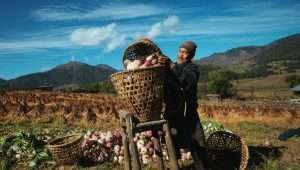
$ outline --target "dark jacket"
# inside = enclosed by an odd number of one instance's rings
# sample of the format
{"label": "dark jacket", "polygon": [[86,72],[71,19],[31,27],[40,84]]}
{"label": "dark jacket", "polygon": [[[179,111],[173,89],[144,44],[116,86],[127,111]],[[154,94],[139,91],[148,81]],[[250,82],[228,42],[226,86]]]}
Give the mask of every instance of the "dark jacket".
{"label": "dark jacket", "polygon": [[208,155],[205,146],[205,141],[204,132],[197,111],[197,84],[199,77],[199,73],[196,65],[191,62],[187,62],[182,64],[176,64],[175,68],[171,72],[170,69],[167,73],[164,89],[165,93],[165,102],[167,105],[166,110],[165,117],[168,121],[171,128],[175,128],[177,131],[177,135],[172,135],[176,149],[177,157],[181,156],[180,155],[180,148],[189,148],[191,152],[194,162],[191,168],[198,170],[203,170],[209,167],[208,162]]}
{"label": "dark jacket", "polygon": [[191,62],[187,62],[183,64],[176,64],[175,68],[167,73],[168,75],[166,79],[165,92],[165,103],[167,104],[166,115],[166,119],[168,120],[171,127],[177,129],[178,134],[174,137],[175,145],[182,147],[187,147],[187,145],[190,145],[192,138],[196,138],[196,140],[200,142],[197,143],[203,143],[203,136],[194,136],[196,128],[200,124],[200,120],[197,111],[197,82],[199,77],[199,73],[196,65]]}
{"label": "dark jacket", "polygon": [[189,111],[196,111],[197,109],[198,104],[197,103],[197,84],[199,77],[198,67],[190,61],[189,61],[182,64],[176,64],[174,69],[173,71],[180,83],[182,88],[183,88],[185,93]]}

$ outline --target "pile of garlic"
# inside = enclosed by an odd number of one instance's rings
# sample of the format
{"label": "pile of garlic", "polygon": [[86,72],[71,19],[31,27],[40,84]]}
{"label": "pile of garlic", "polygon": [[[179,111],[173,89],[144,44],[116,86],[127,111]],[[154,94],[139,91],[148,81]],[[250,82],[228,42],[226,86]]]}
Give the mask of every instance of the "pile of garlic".
{"label": "pile of garlic", "polygon": [[132,61],[133,60],[126,59],[124,60],[124,64],[125,70],[133,70],[143,68],[151,67],[155,66],[159,66],[160,64],[158,63],[158,59],[156,55],[153,54],[147,57],[145,58],[147,59],[136,59]]}
{"label": "pile of garlic", "polygon": [[[122,142],[121,129],[115,129],[111,131],[89,131],[84,135],[84,139],[81,147],[82,157],[84,161],[95,164],[100,164],[104,162],[113,162],[121,164],[124,162],[124,147],[122,146]],[[157,161],[157,154],[154,148],[153,138],[153,132],[150,130],[135,133],[133,140],[137,147],[140,159],[143,165],[147,165]],[[162,140],[163,135],[164,135],[162,131],[158,131],[159,139],[161,143],[163,159],[167,161],[169,160],[166,144]],[[187,162],[192,160],[191,153],[186,149],[180,149],[181,156],[180,161]]]}

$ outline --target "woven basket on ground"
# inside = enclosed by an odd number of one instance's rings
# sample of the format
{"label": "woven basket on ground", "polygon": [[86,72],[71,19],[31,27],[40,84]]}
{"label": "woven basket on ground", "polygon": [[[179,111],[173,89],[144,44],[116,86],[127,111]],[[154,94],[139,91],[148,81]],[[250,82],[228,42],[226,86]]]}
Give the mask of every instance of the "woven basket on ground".
{"label": "woven basket on ground", "polygon": [[248,147],[247,146],[243,140],[238,136],[232,133],[227,132],[223,131],[217,131],[210,135],[207,140],[207,145],[209,157],[212,162],[213,169],[219,170],[228,169],[236,169],[245,170],[247,166],[249,155]]}
{"label": "woven basket on ground", "polygon": [[74,135],[69,135],[62,137],[57,138],[49,142],[49,143],[47,146],[51,154],[53,159],[59,164],[73,164],[77,162],[80,155],[80,149],[81,139],[84,137],[80,134],[72,134]]}
{"label": "woven basket on ground", "polygon": [[[110,77],[114,87],[118,94],[120,99],[124,101],[125,105],[125,110],[132,114],[141,122],[156,120],[160,119],[160,115],[162,106],[163,88],[165,69],[163,66],[152,67],[125,71],[116,73],[111,75]],[[146,38],[142,38],[127,47],[124,52],[123,59],[133,60],[137,59],[142,60],[146,58],[147,56],[155,54],[160,55],[161,51],[156,44],[155,44],[150,40]]]}

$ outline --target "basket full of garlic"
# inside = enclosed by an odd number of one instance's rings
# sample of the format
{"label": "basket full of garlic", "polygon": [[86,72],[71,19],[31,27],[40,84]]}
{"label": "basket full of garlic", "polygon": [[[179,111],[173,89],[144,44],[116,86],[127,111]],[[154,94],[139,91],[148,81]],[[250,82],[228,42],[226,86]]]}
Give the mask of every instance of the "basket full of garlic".
{"label": "basket full of garlic", "polygon": [[165,67],[160,65],[158,62],[157,56],[161,54],[160,49],[151,41],[147,39],[141,39],[134,43],[129,46],[125,51],[123,57],[123,63],[125,70],[123,71],[112,74],[110,78],[112,82],[114,87],[118,94],[121,100],[125,102],[124,110],[126,110],[141,122],[151,121],[160,119],[160,116],[162,107],[163,91],[163,87],[165,72]]}

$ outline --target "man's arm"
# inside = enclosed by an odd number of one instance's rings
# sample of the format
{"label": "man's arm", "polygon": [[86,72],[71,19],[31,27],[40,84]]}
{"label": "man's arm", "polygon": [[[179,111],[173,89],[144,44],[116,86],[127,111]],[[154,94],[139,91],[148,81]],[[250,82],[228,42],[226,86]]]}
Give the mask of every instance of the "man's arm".
{"label": "man's arm", "polygon": [[196,84],[197,86],[197,76],[195,72],[191,70],[187,69],[189,70],[184,71],[181,78],[180,78],[182,82],[181,82],[184,88],[184,89],[186,92],[191,90],[191,88],[193,88]]}

